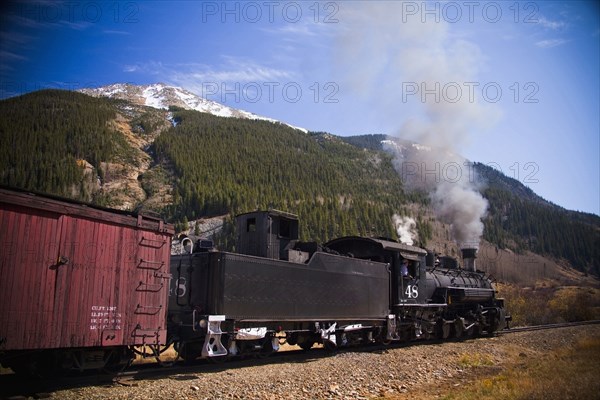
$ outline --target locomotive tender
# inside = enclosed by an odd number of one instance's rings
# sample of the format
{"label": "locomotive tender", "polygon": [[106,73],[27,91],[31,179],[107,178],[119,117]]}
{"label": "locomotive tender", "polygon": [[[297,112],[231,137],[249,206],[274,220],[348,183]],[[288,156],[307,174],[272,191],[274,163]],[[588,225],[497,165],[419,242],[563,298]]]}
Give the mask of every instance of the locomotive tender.
{"label": "locomotive tender", "polygon": [[[464,253],[466,269],[457,268],[456,260],[440,257],[442,264],[435,263],[435,256],[424,249],[384,239],[345,236],[323,245],[299,241],[297,216],[274,210],[243,214],[237,217],[237,253],[216,251],[209,242],[199,241],[188,254],[169,256],[173,227],[151,216],[105,209],[67,200],[0,188],[0,242],[3,246],[0,261],[0,364],[19,372],[43,375],[49,370],[80,370],[126,366],[139,346],[150,348],[154,356],[171,343],[185,361],[203,357],[218,360],[233,356],[251,354],[265,355],[278,350],[281,340],[308,350],[317,342],[329,348],[434,337],[491,334],[507,325],[503,300],[496,297],[491,282],[475,269],[473,249]],[[408,271],[400,269],[403,260],[409,261]]]}

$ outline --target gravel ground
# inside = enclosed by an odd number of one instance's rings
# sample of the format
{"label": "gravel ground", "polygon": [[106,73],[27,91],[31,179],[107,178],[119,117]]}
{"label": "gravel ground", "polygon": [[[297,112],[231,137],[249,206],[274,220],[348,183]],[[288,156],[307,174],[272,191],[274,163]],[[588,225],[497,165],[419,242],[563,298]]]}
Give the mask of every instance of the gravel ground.
{"label": "gravel ground", "polygon": [[439,344],[414,344],[402,347],[371,352],[357,352],[347,351],[326,355],[319,349],[314,349],[303,355],[277,357],[264,360],[251,360],[217,365],[201,365],[184,374],[166,375],[156,379],[132,380],[105,386],[95,386],[58,391],[50,394],[51,398],[63,399],[209,399],[365,399],[381,396],[397,396],[409,398],[434,398],[443,393],[449,393],[473,379],[473,366],[478,364],[478,373],[496,374],[503,370],[503,366],[520,358],[535,359],[554,349],[571,346],[584,336],[600,337],[600,326],[594,325],[541,331],[516,333],[490,338],[482,338]]}

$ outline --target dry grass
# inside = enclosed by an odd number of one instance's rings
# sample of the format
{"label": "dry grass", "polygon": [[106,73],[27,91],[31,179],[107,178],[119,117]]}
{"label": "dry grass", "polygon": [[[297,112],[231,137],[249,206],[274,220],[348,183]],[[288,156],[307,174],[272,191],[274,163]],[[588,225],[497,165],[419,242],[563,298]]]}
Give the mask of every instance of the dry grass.
{"label": "dry grass", "polygon": [[494,362],[489,354],[473,353],[475,354],[463,354],[459,359],[459,363],[463,368],[474,367],[486,366],[490,366],[494,365]]}
{"label": "dry grass", "polygon": [[497,284],[496,286],[500,297],[504,297],[506,308],[512,317],[511,326],[521,326],[600,319],[600,289],[589,287],[547,287],[523,288],[516,285],[504,284]]}
{"label": "dry grass", "polygon": [[537,399],[551,400],[578,399],[595,399],[600,398],[600,381],[599,377],[600,359],[600,337],[583,339],[574,347],[551,352],[542,358],[525,362],[516,362],[497,375],[482,377],[470,385],[465,387],[458,393],[447,394],[443,399],[449,400],[462,399],[468,400],[473,399],[499,399],[514,400]]}

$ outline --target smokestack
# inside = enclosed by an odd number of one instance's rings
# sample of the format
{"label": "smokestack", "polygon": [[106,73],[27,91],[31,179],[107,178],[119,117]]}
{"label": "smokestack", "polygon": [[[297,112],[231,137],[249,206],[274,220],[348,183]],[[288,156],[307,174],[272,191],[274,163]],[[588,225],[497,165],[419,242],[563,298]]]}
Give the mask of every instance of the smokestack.
{"label": "smokestack", "polygon": [[476,270],[475,260],[477,256],[477,249],[475,248],[465,248],[461,249],[463,261],[464,268],[466,271],[470,271],[475,272]]}

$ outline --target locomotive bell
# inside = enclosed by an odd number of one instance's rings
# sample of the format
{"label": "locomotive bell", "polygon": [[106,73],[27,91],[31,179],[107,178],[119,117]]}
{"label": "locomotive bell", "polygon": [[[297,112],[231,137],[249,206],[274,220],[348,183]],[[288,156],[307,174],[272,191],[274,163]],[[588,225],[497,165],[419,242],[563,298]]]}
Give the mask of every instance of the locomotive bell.
{"label": "locomotive bell", "polygon": [[465,248],[461,249],[464,266],[464,270],[471,271],[475,272],[476,270],[475,260],[477,256],[477,249],[475,248]]}

